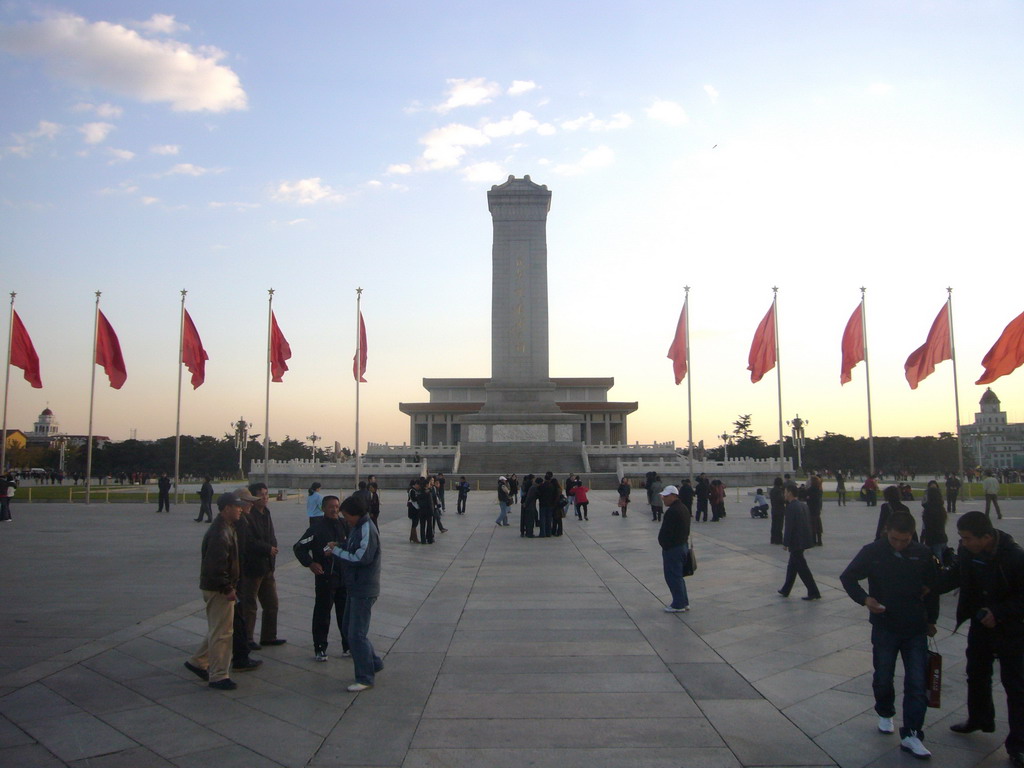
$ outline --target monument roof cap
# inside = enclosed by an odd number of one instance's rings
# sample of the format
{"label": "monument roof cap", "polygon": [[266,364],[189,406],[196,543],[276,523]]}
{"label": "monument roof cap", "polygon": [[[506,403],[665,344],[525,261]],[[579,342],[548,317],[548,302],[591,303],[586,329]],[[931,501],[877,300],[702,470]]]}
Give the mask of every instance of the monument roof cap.
{"label": "monument roof cap", "polygon": [[509,175],[507,181],[499,185],[493,185],[490,191],[507,191],[515,190],[542,191],[550,193],[546,185],[539,185],[533,182],[528,174],[518,180],[514,175]]}
{"label": "monument roof cap", "polygon": [[980,404],[992,403],[999,404],[1000,402],[999,398],[996,395],[990,388],[986,388],[986,390],[983,394],[980,400]]}

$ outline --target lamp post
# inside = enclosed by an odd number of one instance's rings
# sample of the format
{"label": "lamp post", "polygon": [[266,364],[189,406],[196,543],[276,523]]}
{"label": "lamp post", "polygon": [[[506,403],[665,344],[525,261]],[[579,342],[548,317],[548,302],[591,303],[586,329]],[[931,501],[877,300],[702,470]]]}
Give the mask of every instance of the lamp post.
{"label": "lamp post", "polygon": [[59,470],[61,473],[65,473],[66,457],[66,451],[69,440],[68,435],[58,435],[54,441],[59,450]]}
{"label": "lamp post", "polygon": [[235,444],[239,457],[238,464],[241,476],[244,477],[243,460],[244,451],[248,441],[248,431],[252,424],[245,421],[241,416],[239,420],[231,425],[234,430]]}
{"label": "lamp post", "polygon": [[723,460],[728,462],[728,446],[731,436],[728,432],[724,432],[716,437],[723,439]]}
{"label": "lamp post", "polygon": [[316,463],[316,442],[322,438],[314,433],[306,438],[311,441],[312,444],[313,462]]}
{"label": "lamp post", "polygon": [[804,446],[805,434],[804,427],[810,422],[800,418],[798,414],[792,419],[786,422],[790,427],[792,435],[793,442],[797,452],[797,471],[802,470],[802,450]]}

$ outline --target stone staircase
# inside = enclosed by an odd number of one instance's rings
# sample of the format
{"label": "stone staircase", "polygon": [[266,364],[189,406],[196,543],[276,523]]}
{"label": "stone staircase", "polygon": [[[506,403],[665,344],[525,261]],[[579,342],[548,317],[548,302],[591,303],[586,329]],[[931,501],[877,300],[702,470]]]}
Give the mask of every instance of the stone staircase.
{"label": "stone staircase", "polygon": [[568,443],[536,443],[528,442],[509,444],[468,443],[461,443],[461,459],[453,474],[466,475],[499,475],[515,472],[521,477],[529,473],[541,474],[550,471],[560,476],[570,472],[580,473],[585,471],[582,455],[582,444],[578,442]]}

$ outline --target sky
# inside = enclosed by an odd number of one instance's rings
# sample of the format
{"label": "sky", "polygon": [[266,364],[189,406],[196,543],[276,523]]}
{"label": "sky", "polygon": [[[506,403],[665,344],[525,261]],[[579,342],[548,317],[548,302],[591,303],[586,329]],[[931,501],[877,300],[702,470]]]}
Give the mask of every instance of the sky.
{"label": "sky", "polygon": [[[777,437],[778,393],[775,372],[753,385],[746,367],[753,332],[778,292],[782,411],[807,420],[807,434],[867,434],[865,365],[840,387],[840,336],[865,287],[874,434],[934,434],[955,429],[952,363],[945,362],[913,392],[902,369],[952,290],[961,420],[970,424],[982,393],[980,361],[1007,323],[1024,310],[1020,289],[1024,160],[1024,6],[1014,0],[622,2],[251,2],[0,2],[0,291],[10,294],[41,358],[43,389],[33,389],[12,368],[7,426],[27,430],[47,405],[70,434],[87,431],[95,295],[121,340],[129,379],[114,391],[98,369],[93,431],[116,440],[174,435],[181,289],[209,356],[205,384],[193,391],[185,374],[181,433],[224,435],[241,416],[263,434],[268,296],[293,353],[283,382],[271,385],[269,435],[354,444],[356,289],[361,287],[370,358],[361,396],[361,441],[402,443],[410,434],[397,403],[426,401],[422,377],[489,377],[491,224],[485,192],[515,174],[552,190],[548,235],[551,376],[614,376],[610,399],[640,403],[629,424],[629,441],[687,442],[687,386],[676,386],[666,354],[689,285],[693,438],[712,448],[740,414],[751,414],[754,432],[771,441]],[[1024,370],[993,384],[1011,421],[1024,421]]]}

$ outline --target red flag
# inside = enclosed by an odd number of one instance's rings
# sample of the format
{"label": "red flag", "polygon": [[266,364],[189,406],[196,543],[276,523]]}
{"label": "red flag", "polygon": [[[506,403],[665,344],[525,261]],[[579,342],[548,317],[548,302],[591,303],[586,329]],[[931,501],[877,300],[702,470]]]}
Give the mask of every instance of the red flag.
{"label": "red flag", "polygon": [[363,317],[360,310],[359,315],[359,338],[358,347],[353,360],[353,376],[357,382],[366,383],[366,379],[362,377],[365,374],[367,361],[367,348],[366,331]]}
{"label": "red flag", "polygon": [[272,382],[282,382],[284,373],[289,369],[286,361],[292,356],[290,346],[280,330],[273,312],[271,312],[271,333],[270,350],[271,378]]}
{"label": "red flag", "polygon": [[1009,374],[1024,363],[1024,312],[1007,325],[999,338],[983,359],[982,364],[985,370],[982,376],[975,384],[988,384],[993,382],[1001,376]]}
{"label": "red flag", "polygon": [[776,366],[775,306],[774,301],[771,307],[757,328],[754,336],[748,358],[748,369],[751,373],[751,382],[755,383],[761,380],[766,373]]}
{"label": "red flag", "polygon": [[112,388],[120,390],[127,378],[126,368],[117,336],[114,330],[102,312],[97,309],[98,317],[98,323],[96,345],[96,363],[104,368]]}
{"label": "red flag", "polygon": [[674,338],[666,356],[673,361],[673,368],[676,385],[680,384],[687,374],[687,344],[686,340],[687,298],[685,302],[678,320]]}
{"label": "red flag", "polygon": [[919,383],[933,372],[937,364],[943,361],[952,359],[949,316],[949,306],[948,301],[940,311],[933,323],[924,344],[912,353],[908,358],[905,364],[906,377],[912,389],[916,389]]}
{"label": "red flag", "polygon": [[205,362],[209,359],[207,353],[203,347],[199,334],[187,310],[184,310],[184,323],[182,343],[182,361],[192,375],[191,382],[195,389],[205,382]]}
{"label": "red flag", "polygon": [[39,359],[31,340],[17,312],[13,310],[11,335],[10,364],[23,369],[25,380],[29,382],[33,388],[42,388]]}
{"label": "red flag", "polygon": [[842,354],[841,379],[841,385],[847,383],[852,380],[851,371],[858,363],[864,361],[864,338],[863,305],[859,304],[857,308],[851,316],[843,333],[841,348]]}

